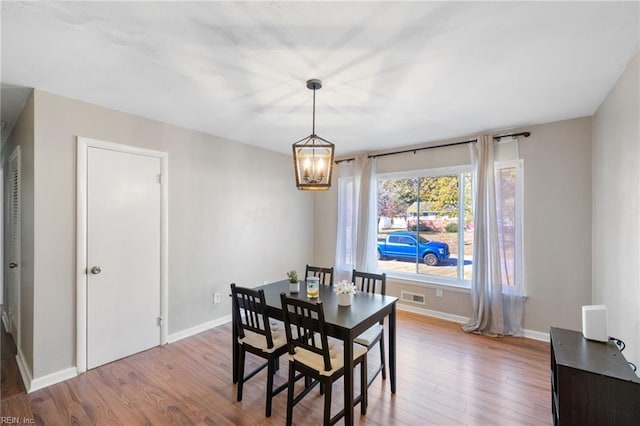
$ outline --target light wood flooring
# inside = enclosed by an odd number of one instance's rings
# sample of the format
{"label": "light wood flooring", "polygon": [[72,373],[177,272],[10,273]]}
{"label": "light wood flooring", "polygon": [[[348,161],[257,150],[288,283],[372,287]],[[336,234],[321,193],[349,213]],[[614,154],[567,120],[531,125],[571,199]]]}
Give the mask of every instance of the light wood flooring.
{"label": "light wood flooring", "polygon": [[[2,407],[2,401],[15,395],[25,393],[25,388],[22,382],[17,366],[15,358],[16,354],[16,347],[10,335],[5,331],[4,324],[0,321],[1,326],[0,339],[0,410]],[[0,304],[0,312],[2,306]]]}
{"label": "light wood flooring", "polygon": [[[0,415],[31,419],[37,424],[50,425],[280,425],[285,423],[286,407],[286,391],[274,397],[272,417],[264,417],[266,369],[245,384],[243,402],[237,402],[231,372],[231,325],[227,324],[171,344],[149,350],[92,370],[75,378],[26,395],[21,387],[13,355],[5,356],[11,345],[2,341],[2,397]],[[400,311],[397,323],[398,373],[397,394],[391,395],[388,381],[379,376],[369,389],[369,404],[366,416],[360,416],[358,405],[354,411],[356,424],[379,425],[551,425],[549,347],[548,343],[516,338],[492,338],[463,333],[458,324]],[[314,389],[294,410],[294,424],[322,424],[322,396]],[[341,379],[334,385],[333,414],[342,407]],[[276,385],[287,380],[287,363],[284,357],[275,381]],[[370,371],[380,362],[377,347],[369,355]],[[247,354],[247,370],[260,360]]]}

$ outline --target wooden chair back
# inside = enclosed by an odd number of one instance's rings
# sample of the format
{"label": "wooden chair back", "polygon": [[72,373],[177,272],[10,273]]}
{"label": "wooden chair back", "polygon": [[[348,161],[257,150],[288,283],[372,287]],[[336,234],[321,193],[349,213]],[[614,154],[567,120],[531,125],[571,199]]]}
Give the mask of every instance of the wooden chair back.
{"label": "wooden chair back", "polygon": [[362,272],[353,269],[352,276],[352,281],[361,292],[378,293],[384,295],[386,294],[386,273],[378,274]]}
{"label": "wooden chair back", "polygon": [[237,332],[240,339],[244,338],[247,331],[265,336],[268,348],[273,348],[274,346],[269,320],[265,308],[266,306],[264,292],[262,289],[258,290],[242,287],[238,287],[233,283],[231,284],[232,298],[232,308],[233,314],[237,328]]}
{"label": "wooden chair back", "polygon": [[320,281],[320,284],[325,285],[333,286],[334,282],[334,267],[327,268],[329,267],[321,267],[306,265],[305,278],[311,276],[318,277]]}
{"label": "wooden chair back", "polygon": [[325,324],[323,306],[321,301],[314,302],[287,297],[285,293],[281,293],[281,300],[287,341],[290,356],[296,354],[296,348],[300,348],[317,354],[323,357],[324,367],[326,371],[331,370],[331,365],[330,354],[327,336],[325,329]]}

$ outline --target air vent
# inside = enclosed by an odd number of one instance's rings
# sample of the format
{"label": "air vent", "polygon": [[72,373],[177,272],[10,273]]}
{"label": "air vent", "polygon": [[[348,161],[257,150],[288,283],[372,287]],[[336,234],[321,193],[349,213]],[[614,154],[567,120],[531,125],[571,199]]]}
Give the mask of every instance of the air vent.
{"label": "air vent", "polygon": [[404,301],[413,302],[411,303],[425,304],[425,295],[423,294],[419,294],[406,291],[401,291],[401,300]]}

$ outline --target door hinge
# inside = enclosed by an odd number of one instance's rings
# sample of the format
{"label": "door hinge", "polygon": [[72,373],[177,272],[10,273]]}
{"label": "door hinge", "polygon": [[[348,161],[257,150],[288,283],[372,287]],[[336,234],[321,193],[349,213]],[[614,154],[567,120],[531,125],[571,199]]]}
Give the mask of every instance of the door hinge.
{"label": "door hinge", "polygon": [[162,174],[158,174],[158,182],[159,184],[163,184],[163,176]]}
{"label": "door hinge", "polygon": [[157,322],[158,326],[162,326],[162,321],[163,321],[162,317],[158,317],[157,320]]}

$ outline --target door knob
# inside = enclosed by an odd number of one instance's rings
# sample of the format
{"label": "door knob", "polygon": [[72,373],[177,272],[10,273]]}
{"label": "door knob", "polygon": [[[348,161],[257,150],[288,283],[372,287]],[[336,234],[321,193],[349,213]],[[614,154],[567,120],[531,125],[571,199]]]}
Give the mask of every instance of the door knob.
{"label": "door knob", "polygon": [[10,262],[9,264],[9,268],[12,269],[16,268],[17,267],[17,263],[13,262]]}
{"label": "door knob", "polygon": [[96,275],[101,273],[101,267],[100,266],[96,266],[92,267],[91,270],[90,270],[92,274],[96,274]]}

